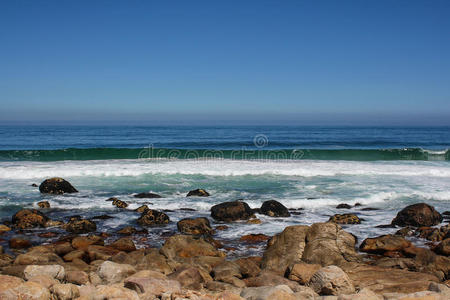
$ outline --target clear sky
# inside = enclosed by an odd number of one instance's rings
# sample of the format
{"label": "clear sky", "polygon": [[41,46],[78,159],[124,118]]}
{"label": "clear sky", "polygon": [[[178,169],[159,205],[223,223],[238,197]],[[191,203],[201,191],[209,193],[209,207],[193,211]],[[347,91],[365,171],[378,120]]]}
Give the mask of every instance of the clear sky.
{"label": "clear sky", "polygon": [[450,0],[418,1],[411,0],[331,1],[112,1],[41,1],[2,0],[0,4],[0,122],[109,122],[179,123],[200,122],[275,123],[357,125],[450,125]]}

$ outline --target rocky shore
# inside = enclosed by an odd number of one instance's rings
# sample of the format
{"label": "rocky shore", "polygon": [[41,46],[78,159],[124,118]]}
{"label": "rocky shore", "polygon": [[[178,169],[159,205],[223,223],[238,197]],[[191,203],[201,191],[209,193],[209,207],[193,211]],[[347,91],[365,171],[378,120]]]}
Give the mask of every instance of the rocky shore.
{"label": "rocky shore", "polygon": [[[232,257],[233,247],[215,237],[216,232],[228,229],[227,224],[231,222],[259,223],[258,214],[274,217],[286,217],[296,213],[275,200],[266,201],[256,210],[241,200],[217,204],[211,207],[211,218],[199,217],[182,219],[177,224],[177,231],[162,235],[162,247],[145,247],[138,245],[137,241],[144,241],[152,231],[172,221],[164,211],[152,210],[146,204],[135,210],[140,215],[135,221],[136,225],[119,228],[114,233],[98,231],[96,221],[110,217],[106,215],[84,220],[82,216],[71,216],[65,220],[51,220],[44,211],[51,206],[45,201],[37,203],[38,209],[21,209],[0,226],[0,239],[6,247],[0,247],[0,299],[90,299],[162,299],[166,300],[201,299],[233,300],[238,299],[261,300],[331,299],[450,299],[450,225],[441,223],[448,219],[449,212],[438,212],[430,205],[419,203],[406,207],[388,224],[382,225],[387,228],[398,228],[396,233],[367,238],[358,243],[357,238],[340,226],[358,226],[363,220],[353,213],[335,214],[326,222],[304,225],[287,226],[283,231],[273,236],[258,234],[243,235],[237,242],[248,246],[265,245],[262,256]],[[41,193],[58,194],[79,192],[63,178],[49,178],[38,187]],[[208,197],[209,193],[201,188],[188,192],[187,197]],[[116,198],[110,198],[111,204],[120,209],[127,209],[128,203]],[[38,245],[29,237],[35,234],[48,241]],[[140,193],[136,198],[159,198],[155,193]],[[412,243],[417,239],[426,240],[425,246]],[[339,209],[351,209],[349,205],[341,204]]]}

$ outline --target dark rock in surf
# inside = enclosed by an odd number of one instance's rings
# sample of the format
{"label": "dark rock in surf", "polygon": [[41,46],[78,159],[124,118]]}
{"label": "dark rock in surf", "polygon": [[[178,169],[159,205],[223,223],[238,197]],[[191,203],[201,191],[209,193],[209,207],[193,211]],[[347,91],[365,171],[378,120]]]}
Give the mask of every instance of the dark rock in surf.
{"label": "dark rock in surf", "polygon": [[34,183],[30,185],[33,187],[38,187],[38,185]]}
{"label": "dark rock in surf", "polygon": [[134,210],[137,212],[141,213],[141,214],[150,209],[149,208],[147,205],[143,205]]}
{"label": "dark rock in surf", "polygon": [[39,187],[40,192],[42,193],[55,194],[74,193],[78,192],[70,183],[62,178],[56,177],[52,178],[50,178],[43,181]]}
{"label": "dark rock in surf", "polygon": [[136,198],[161,198],[163,197],[159,195],[154,193],[146,192],[142,192],[144,193],[139,193],[133,196]]}
{"label": "dark rock in surf", "polygon": [[203,197],[207,197],[211,195],[205,190],[203,189],[197,189],[195,190],[189,191],[187,195],[185,196],[188,197],[192,196]]}
{"label": "dark rock in surf", "polygon": [[284,205],[277,201],[273,200],[269,200],[264,202],[261,207],[260,210],[262,214],[267,215],[273,217],[289,217],[290,215],[289,211]]}
{"label": "dark rock in surf", "polygon": [[208,219],[204,217],[200,217],[194,219],[188,218],[180,220],[177,224],[177,226],[178,230],[182,233],[197,235],[207,234],[211,234],[213,233],[213,229],[211,228],[210,223]]}
{"label": "dark rock in surf", "polygon": [[337,224],[359,224],[361,223],[361,219],[357,216],[354,214],[336,214],[331,217],[330,216],[329,222],[333,222]]}
{"label": "dark rock in surf", "polygon": [[114,218],[114,217],[107,215],[98,215],[100,216],[95,216],[90,219],[95,220],[103,220],[110,219]]}
{"label": "dark rock in surf", "polygon": [[232,221],[241,220],[247,220],[253,215],[253,211],[247,203],[239,201],[232,201],[230,202],[226,202],[215,205],[211,208],[211,215],[215,220],[228,222]]}
{"label": "dark rock in surf", "polygon": [[50,208],[50,205],[48,201],[41,201],[37,203],[38,207],[41,208]]}
{"label": "dark rock in surf", "polygon": [[413,226],[417,227],[426,226],[433,226],[438,224],[442,222],[443,218],[441,214],[434,209],[434,207],[429,205],[425,203],[418,203],[406,207],[400,211],[397,215],[392,221],[392,225],[403,226]]}
{"label": "dark rock in surf", "polygon": [[342,203],[336,206],[337,209],[348,209],[352,208],[352,206],[348,204],[344,203]]}
{"label": "dark rock in surf", "polygon": [[22,229],[32,228],[39,227],[45,227],[46,222],[50,219],[41,212],[35,209],[23,209],[14,214],[12,218],[12,222],[17,228]]}
{"label": "dark rock in surf", "polygon": [[95,231],[97,229],[96,224],[95,222],[85,219],[83,219],[75,217],[71,217],[68,223],[63,226],[64,229],[69,232],[77,234],[81,234]]}
{"label": "dark rock in surf", "polygon": [[142,226],[146,226],[159,225],[168,224],[170,220],[166,213],[151,209],[147,209],[149,210],[144,211],[140,217],[138,218],[137,223]]}
{"label": "dark rock in surf", "polygon": [[128,204],[125,202],[119,199],[115,198],[112,202],[112,204],[118,208],[124,208],[128,207]]}

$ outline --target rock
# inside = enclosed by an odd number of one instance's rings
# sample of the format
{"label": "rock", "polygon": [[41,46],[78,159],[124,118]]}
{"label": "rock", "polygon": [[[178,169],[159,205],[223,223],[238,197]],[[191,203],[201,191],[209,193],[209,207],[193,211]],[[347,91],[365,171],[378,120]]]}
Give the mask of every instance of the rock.
{"label": "rock", "polygon": [[295,300],[298,298],[294,296],[294,292],[286,285],[279,285],[277,286],[272,286],[252,287],[243,289],[240,295],[247,300]]}
{"label": "rock", "polygon": [[289,211],[284,205],[277,201],[274,200],[264,201],[260,209],[260,212],[265,215],[272,217],[290,217],[290,215]]}
{"label": "rock", "polygon": [[426,226],[433,226],[438,224],[442,222],[442,215],[438,212],[431,206],[425,203],[418,203],[406,207],[400,211],[397,215],[392,221],[392,225],[403,226],[413,226],[417,227]]}
{"label": "rock", "polygon": [[0,225],[0,235],[11,230],[11,228],[5,225],[1,224]]}
{"label": "rock", "polygon": [[69,182],[63,179],[58,177],[54,177],[54,178],[47,179],[40,184],[39,189],[41,193],[58,194],[70,193],[74,193],[78,192]]}
{"label": "rock", "polygon": [[233,292],[227,291],[226,290],[218,294],[216,299],[225,300],[246,300],[238,295],[240,294],[231,293]]}
{"label": "rock", "polygon": [[385,298],[375,293],[369,289],[368,288],[364,288],[357,293],[355,294],[341,295],[338,297],[338,300],[384,300]]}
{"label": "rock", "polygon": [[50,289],[50,291],[56,299],[54,300],[71,300],[76,298],[80,296],[79,288],[75,285],[70,283],[68,284],[57,284],[53,285]]}
{"label": "rock", "polygon": [[217,281],[221,281],[230,283],[232,283],[225,280],[222,280],[231,277],[235,277],[241,279],[242,275],[240,270],[240,266],[236,263],[231,261],[225,261],[220,264],[214,267],[212,271],[213,278]]}
{"label": "rock", "polygon": [[253,214],[252,210],[247,203],[239,201],[234,201],[230,202],[226,202],[215,205],[211,208],[211,215],[215,220],[228,222],[232,221],[241,220],[248,220]]}
{"label": "rock", "polygon": [[65,268],[60,265],[28,265],[24,270],[24,276],[27,280],[35,276],[42,275],[46,275],[56,279],[60,280],[64,279],[65,275]]}
{"label": "rock", "polygon": [[64,222],[57,220],[49,220],[45,223],[44,227],[46,228],[53,227],[62,227],[64,224]]}
{"label": "rock", "polygon": [[92,217],[91,220],[105,220],[114,218],[114,217],[104,214],[105,215],[100,215]]}
{"label": "rock", "polygon": [[77,249],[86,249],[88,246],[93,245],[104,245],[104,241],[102,237],[94,235],[90,235],[88,236],[80,236],[73,238],[71,244],[72,248]]}
{"label": "rock", "polygon": [[49,290],[35,282],[29,281],[28,282],[22,283],[17,286],[12,286],[11,288],[0,293],[0,299],[4,299],[7,300],[11,299],[26,300],[49,300],[51,296]]}
{"label": "rock", "polygon": [[52,277],[47,275],[37,275],[28,279],[28,281],[31,281],[37,283],[42,286],[48,289],[53,285],[59,283],[59,281]]}
{"label": "rock", "polygon": [[20,229],[24,229],[38,227],[44,227],[46,222],[48,221],[48,217],[47,217],[41,212],[37,210],[33,209],[22,209],[13,215],[12,219],[12,223],[18,228]]}
{"label": "rock", "polygon": [[[138,300],[140,299],[136,292],[127,288],[121,286],[115,285],[100,285],[96,287],[96,288],[93,300],[94,299],[123,300]],[[90,297],[93,293],[90,291],[87,292]],[[92,298],[88,298],[86,299],[90,299]]]}
{"label": "rock", "polygon": [[237,264],[238,264],[243,277],[254,277],[258,275],[261,271],[259,264],[255,259],[257,257],[246,257],[244,258],[240,258],[236,260],[232,261]]}
{"label": "rock", "polygon": [[72,271],[67,271],[65,277],[65,281],[69,283],[72,283],[77,285],[81,285],[88,284],[89,282],[89,277],[87,273],[83,271],[74,270]]}
{"label": "rock", "polygon": [[211,244],[207,242],[202,238],[196,238],[190,235],[175,235],[168,238],[160,250],[161,254],[162,254],[169,259],[173,259],[177,257],[183,258],[187,258],[199,256],[211,256],[220,257],[224,256],[224,253],[218,250]]}
{"label": "rock", "polygon": [[248,224],[262,224],[262,221],[261,220],[256,218],[253,218],[249,220],[245,223]]}
{"label": "rock", "polygon": [[64,225],[64,229],[69,232],[77,234],[89,233],[90,232],[96,231],[97,227],[96,228],[96,223],[90,220],[84,219],[73,219],[68,222],[68,223]]}
{"label": "rock", "polygon": [[181,284],[177,281],[168,279],[165,275],[160,273],[148,270],[144,270],[137,273],[129,277],[124,280],[124,285],[125,287],[135,291],[140,294],[144,293],[151,294],[154,296],[160,296],[164,293],[181,293]]}
{"label": "rock", "polygon": [[28,248],[32,246],[31,242],[29,240],[18,237],[14,237],[9,240],[9,247],[13,249],[23,249]]}
{"label": "rock", "polygon": [[61,256],[62,256],[74,250],[70,242],[61,241],[53,244],[55,251],[55,253]]}
{"label": "rock", "polygon": [[302,285],[306,285],[309,281],[313,274],[314,275],[321,267],[321,266],[317,264],[297,263],[292,266],[289,269],[288,275],[288,279],[295,281]]}
{"label": "rock", "polygon": [[158,249],[149,249],[146,253],[146,255],[138,260],[136,264],[136,268],[139,270],[147,269],[158,271],[164,274],[168,274],[172,272],[173,271],[171,267],[169,265],[165,256],[161,254],[160,254]]}
{"label": "rock", "polygon": [[164,224],[168,224],[170,220],[168,216],[164,213],[156,210],[151,209],[147,209],[149,210],[144,211],[140,217],[138,218],[137,223],[142,226],[160,225]]}
{"label": "rock", "polygon": [[0,273],[0,296],[2,292],[11,288],[19,285],[24,282],[23,280],[17,277],[13,276],[5,275],[1,275]]}
{"label": "rock", "polygon": [[206,272],[199,268],[193,267],[183,267],[168,276],[169,278],[176,281],[180,283],[183,288],[199,290],[203,287],[203,285],[212,280],[211,276]]}
{"label": "rock", "polygon": [[189,191],[187,195],[185,196],[188,197],[192,196],[203,197],[207,197],[211,195],[205,190],[203,189],[195,189],[197,190],[193,190]]}
{"label": "rock", "polygon": [[216,230],[223,231],[228,229],[229,227],[225,225],[218,225],[220,226],[216,226],[215,229]]}
{"label": "rock", "polygon": [[41,208],[50,208],[50,203],[47,201],[41,201],[37,203],[38,207]]}
{"label": "rock", "polygon": [[411,246],[411,242],[408,241],[402,237],[397,235],[384,235],[374,238],[368,238],[364,240],[360,246],[360,251],[371,253],[383,254],[388,251],[400,251],[406,248]]}
{"label": "rock", "polygon": [[285,278],[284,277],[270,271],[263,270],[262,272],[255,277],[245,278],[244,281],[248,287],[271,286],[282,285],[286,285],[290,287],[294,292],[299,291],[300,286],[297,282],[289,280]]}
{"label": "rock", "polygon": [[437,253],[441,255],[450,256],[450,238],[446,238],[448,239],[445,239],[437,245],[435,249],[433,250]]}
{"label": "rock", "polygon": [[263,259],[261,264],[263,269],[271,270],[281,275],[284,275],[288,267],[293,264],[301,261],[306,242],[306,235],[309,229],[309,226],[300,225],[295,226],[288,226],[280,233],[276,235],[269,241],[267,250],[264,252]]}
{"label": "rock", "polygon": [[14,263],[16,265],[32,265],[53,264],[61,264],[64,262],[63,261],[59,256],[54,253],[49,251],[45,251],[37,249],[38,250],[33,250],[26,252],[28,253],[18,255],[15,260]]}
{"label": "rock", "polygon": [[139,193],[133,196],[136,198],[161,198],[163,197],[159,195],[154,193],[146,192],[142,192],[144,193]]}
{"label": "rock", "polygon": [[111,198],[108,200],[112,200],[112,204],[118,208],[124,208],[128,207],[128,204],[125,202],[117,198],[113,198],[115,197]]}
{"label": "rock", "polygon": [[109,260],[113,256],[120,252],[121,251],[109,247],[97,245],[92,245],[88,247],[87,252],[89,256],[89,260],[91,261],[98,260]]}
{"label": "rock", "polygon": [[337,209],[348,209],[352,208],[352,206],[348,204],[344,203],[342,203],[336,206]]}
{"label": "rock", "polygon": [[76,259],[81,259],[81,260],[89,262],[89,257],[86,251],[84,250],[75,250],[68,253],[63,256],[64,261],[69,262],[70,262]]}
{"label": "rock", "polygon": [[241,237],[240,240],[241,241],[249,243],[256,243],[265,242],[269,240],[270,238],[271,237],[263,234],[249,234]]}
{"label": "rock", "polygon": [[109,245],[109,246],[120,251],[131,252],[131,251],[135,251],[136,249],[135,245],[132,239],[128,238],[121,238]]}
{"label": "rock", "polygon": [[346,273],[340,268],[336,266],[328,266],[320,269],[312,276],[309,282],[309,286],[317,293],[321,295],[330,295],[351,294],[355,292],[355,289],[350,279]]}
{"label": "rock", "polygon": [[336,214],[331,217],[330,216],[329,222],[333,222],[337,224],[359,224],[361,223],[361,219],[357,216],[354,214]]}
{"label": "rock", "polygon": [[97,273],[101,279],[105,282],[109,284],[117,283],[123,280],[127,277],[137,272],[133,266],[125,264],[119,264],[109,261],[105,261],[100,265]]}
{"label": "rock", "polygon": [[183,219],[178,222],[177,225],[178,230],[182,233],[198,235],[205,234],[211,234],[213,233],[213,229],[211,228],[210,223],[208,219],[204,217],[194,218],[196,219],[187,218]]}
{"label": "rock", "polygon": [[137,212],[142,214],[143,213],[148,210],[149,210],[149,207],[147,205],[143,205],[134,210]]}

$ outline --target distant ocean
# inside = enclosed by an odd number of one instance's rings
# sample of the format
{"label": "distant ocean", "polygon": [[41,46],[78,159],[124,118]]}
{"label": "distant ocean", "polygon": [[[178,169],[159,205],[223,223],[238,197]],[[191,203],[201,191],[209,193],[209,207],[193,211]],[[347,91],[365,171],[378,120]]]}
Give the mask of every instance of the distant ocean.
{"label": "distant ocean", "polygon": [[[138,215],[131,210],[149,201],[154,209],[165,209],[173,222],[167,226],[150,230],[149,236],[152,243],[158,244],[162,233],[176,230],[176,221],[184,217],[209,216],[209,207],[220,202],[242,199],[255,209],[264,201],[270,199],[278,200],[289,208],[303,208],[302,213],[291,217],[274,219],[264,216],[257,216],[264,222],[260,225],[237,223],[231,225],[233,229],[217,233],[220,238],[233,240],[245,233],[275,234],[288,225],[326,221],[331,214],[347,212],[334,207],[340,203],[360,203],[364,205],[347,211],[356,213],[365,220],[361,225],[350,225],[345,228],[361,238],[386,233],[390,229],[378,229],[375,225],[390,223],[398,210],[411,203],[427,202],[441,211],[450,209],[450,127],[429,128],[345,127],[241,127],[237,126],[207,127],[151,127],[129,126],[117,127],[79,126],[0,126],[0,219],[6,219],[22,207],[34,207],[38,201],[48,200],[52,207],[47,214],[56,219],[76,215],[89,217],[107,213],[115,218],[97,221],[101,231],[110,231],[128,225],[134,225]],[[40,184],[47,177],[60,176],[71,182],[80,192],[76,194],[57,196],[41,195],[32,183]],[[186,192],[197,188],[205,188],[212,196],[207,198],[185,198]],[[128,202],[130,210],[121,210],[113,207],[106,199],[113,196]],[[139,199],[132,197],[133,193],[149,191],[163,195],[161,199]],[[368,206],[379,210],[362,210]],[[197,211],[180,210],[180,208],[191,208]]]}

